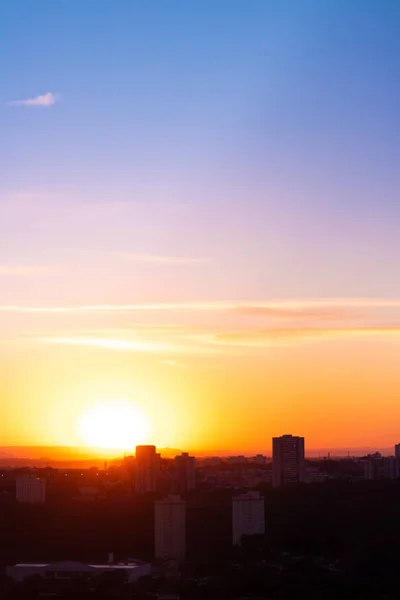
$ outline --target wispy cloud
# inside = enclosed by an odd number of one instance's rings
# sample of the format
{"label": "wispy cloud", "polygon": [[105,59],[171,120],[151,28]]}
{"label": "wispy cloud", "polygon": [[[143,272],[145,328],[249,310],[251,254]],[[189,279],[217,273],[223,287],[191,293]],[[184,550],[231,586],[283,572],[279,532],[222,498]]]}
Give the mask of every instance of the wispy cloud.
{"label": "wispy cloud", "polygon": [[82,338],[78,337],[68,338],[46,337],[37,338],[37,341],[49,344],[83,346],[89,346],[101,349],[134,352],[162,352],[171,351],[170,347],[162,344],[122,339],[98,338]]}
{"label": "wispy cloud", "polygon": [[45,266],[41,265],[0,265],[0,276],[20,276],[29,277],[39,275],[47,274],[51,271],[50,267]]}
{"label": "wispy cloud", "polygon": [[183,363],[175,360],[169,359],[161,361],[162,363],[163,364],[171,368],[182,369],[187,369],[187,365],[186,365]]}
{"label": "wispy cloud", "polygon": [[159,312],[171,311],[206,312],[234,312],[238,314],[249,314],[253,311],[260,311],[264,314],[268,313],[272,316],[292,316],[301,314],[302,310],[324,309],[329,311],[346,308],[361,309],[378,308],[400,308],[400,298],[387,299],[375,298],[338,298],[336,299],[310,299],[276,300],[257,302],[239,302],[219,301],[160,303],[106,304],[93,304],[45,306],[31,305],[0,305],[0,312],[31,313],[58,313],[115,312]]}
{"label": "wispy cloud", "polygon": [[49,107],[55,104],[58,98],[59,97],[51,92],[44,93],[45,94],[30,98],[21,100],[12,101],[7,104],[14,106],[30,106]]}
{"label": "wispy cloud", "polygon": [[303,306],[288,306],[282,305],[281,307],[273,306],[263,306],[251,305],[234,307],[233,311],[238,315],[246,317],[281,319],[290,319],[313,320],[317,319],[324,320],[334,320],[348,318],[353,318],[359,315],[358,307],[343,305],[332,306],[317,305]]}
{"label": "wispy cloud", "polygon": [[158,265],[192,265],[209,263],[211,259],[206,257],[186,257],[162,255],[141,254],[118,252],[113,252],[114,255],[133,262],[137,262]]}
{"label": "wispy cloud", "polygon": [[[174,340],[166,339],[165,341],[159,340],[134,339],[128,334],[124,337],[89,337],[73,336],[69,337],[47,336],[43,336],[28,338],[37,342],[45,344],[76,346],[83,346],[106,350],[139,353],[166,354],[189,354],[193,355],[198,354],[217,354],[221,351],[215,346],[204,344],[199,344],[193,339],[187,338],[185,343]],[[171,367],[175,367],[186,368],[177,361],[166,359],[163,363]]]}
{"label": "wispy cloud", "polygon": [[[262,330],[238,331],[219,332],[212,334],[208,337],[208,343],[215,344],[220,344],[230,346],[243,346],[256,348],[297,343],[301,341],[313,341],[341,338],[348,338],[372,336],[398,336],[400,333],[400,327],[379,327],[345,328],[330,329],[322,328],[289,328]],[[207,336],[202,336],[203,341],[207,341]]]}

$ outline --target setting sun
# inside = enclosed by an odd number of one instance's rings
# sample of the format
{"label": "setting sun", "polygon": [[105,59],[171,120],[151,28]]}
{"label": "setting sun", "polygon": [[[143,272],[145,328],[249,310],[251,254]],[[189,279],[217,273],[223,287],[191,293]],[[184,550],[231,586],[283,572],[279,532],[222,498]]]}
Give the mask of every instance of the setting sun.
{"label": "setting sun", "polygon": [[148,420],[143,412],[138,408],[127,402],[119,400],[101,402],[93,406],[83,415],[78,424],[78,429],[81,439],[87,446],[106,449],[130,450],[136,445],[146,441],[150,429]]}

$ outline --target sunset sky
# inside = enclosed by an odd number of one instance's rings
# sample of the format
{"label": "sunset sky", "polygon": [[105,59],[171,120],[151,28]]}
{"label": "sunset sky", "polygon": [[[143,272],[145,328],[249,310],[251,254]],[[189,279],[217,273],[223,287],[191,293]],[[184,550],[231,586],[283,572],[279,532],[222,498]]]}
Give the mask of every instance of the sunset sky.
{"label": "sunset sky", "polygon": [[400,441],[400,4],[395,0],[167,0],[14,0],[0,5],[0,445],[84,445],[79,426],[84,415],[103,402],[128,403],[149,421],[145,442],[202,452],[271,452],[271,436],[289,433],[306,437],[306,449],[370,447],[387,448]]}

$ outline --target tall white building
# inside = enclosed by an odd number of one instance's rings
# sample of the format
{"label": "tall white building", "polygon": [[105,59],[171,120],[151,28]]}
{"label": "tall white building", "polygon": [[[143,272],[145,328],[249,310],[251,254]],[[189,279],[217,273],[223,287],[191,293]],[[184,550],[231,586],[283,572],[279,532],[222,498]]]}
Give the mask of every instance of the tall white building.
{"label": "tall white building", "polygon": [[186,551],[186,503],[178,496],[171,495],[161,501],[155,502],[155,557],[158,559],[163,559],[180,562],[184,560]]}
{"label": "tall white building", "polygon": [[184,493],[195,488],[195,481],[196,473],[195,458],[186,453],[182,453],[181,455],[175,457],[174,464],[174,476],[176,488],[176,491],[180,493]]}
{"label": "tall white building", "polygon": [[243,535],[261,535],[265,533],[265,519],[264,498],[256,491],[251,491],[232,498],[232,527],[233,545],[239,545]]}
{"label": "tall white building", "polygon": [[273,438],[273,460],[272,479],[273,487],[279,487],[286,484],[301,482],[305,480],[304,453],[304,438],[290,435],[284,435],[280,437]]}
{"label": "tall white building", "polygon": [[16,480],[16,500],[21,503],[38,504],[44,504],[46,500],[46,481],[42,479],[31,476],[21,477]]}
{"label": "tall white building", "polygon": [[135,490],[140,493],[150,492],[154,492],[156,489],[160,466],[160,455],[156,453],[156,447],[152,445],[142,445],[136,446],[135,461]]}

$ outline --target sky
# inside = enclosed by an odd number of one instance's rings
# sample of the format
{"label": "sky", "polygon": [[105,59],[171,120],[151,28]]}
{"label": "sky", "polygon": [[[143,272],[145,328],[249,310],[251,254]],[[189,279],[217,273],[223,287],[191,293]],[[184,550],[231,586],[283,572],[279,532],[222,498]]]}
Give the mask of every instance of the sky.
{"label": "sky", "polygon": [[[38,0],[14,0],[0,5],[0,437],[2,445],[85,445],[78,423],[104,402],[120,407],[127,402],[148,424],[144,441],[198,452],[270,452],[272,436],[287,433],[306,436],[306,449],[371,447],[386,448],[400,441],[400,281],[397,273],[400,256],[400,116],[400,4],[395,0],[201,0],[119,0]],[[110,426],[118,437],[118,418]]]}

